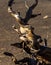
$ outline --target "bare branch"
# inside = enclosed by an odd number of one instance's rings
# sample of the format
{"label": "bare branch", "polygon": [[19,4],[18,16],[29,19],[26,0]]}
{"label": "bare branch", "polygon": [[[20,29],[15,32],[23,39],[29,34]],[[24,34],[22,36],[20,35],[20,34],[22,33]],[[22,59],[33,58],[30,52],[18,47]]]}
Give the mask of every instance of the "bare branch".
{"label": "bare branch", "polygon": [[25,6],[28,10],[29,8],[29,6],[27,4],[25,0]]}

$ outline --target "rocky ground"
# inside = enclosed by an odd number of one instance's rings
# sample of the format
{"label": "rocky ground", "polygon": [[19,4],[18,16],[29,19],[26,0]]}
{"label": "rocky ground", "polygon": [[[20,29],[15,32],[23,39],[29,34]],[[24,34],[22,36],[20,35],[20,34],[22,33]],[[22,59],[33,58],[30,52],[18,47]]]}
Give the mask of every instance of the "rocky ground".
{"label": "rocky ground", "polygon": [[[24,58],[25,57],[29,57],[29,54],[22,52],[22,49],[17,48],[9,45],[12,44],[16,43],[20,41],[19,38],[19,34],[18,36],[17,32],[14,31],[12,27],[14,24],[18,27],[19,27],[15,19],[7,12],[7,8],[8,2],[10,0],[0,0],[0,65],[14,65],[14,64],[11,60],[11,58],[4,55],[3,52],[7,51],[13,54],[14,54],[14,55],[18,60]],[[28,23],[34,27],[34,33],[41,36],[43,40],[45,38],[47,41],[47,46],[51,48],[51,0],[38,0],[38,3],[36,7],[34,8],[33,13],[34,14],[42,14],[40,15],[39,15],[29,20]],[[15,11],[20,11],[21,16],[24,18],[26,14],[27,9],[26,8],[24,4],[24,0],[15,0],[15,5],[14,3],[13,7]],[[33,4],[34,0],[26,0],[28,5],[31,6]],[[41,43],[44,44],[44,43],[45,42]]]}

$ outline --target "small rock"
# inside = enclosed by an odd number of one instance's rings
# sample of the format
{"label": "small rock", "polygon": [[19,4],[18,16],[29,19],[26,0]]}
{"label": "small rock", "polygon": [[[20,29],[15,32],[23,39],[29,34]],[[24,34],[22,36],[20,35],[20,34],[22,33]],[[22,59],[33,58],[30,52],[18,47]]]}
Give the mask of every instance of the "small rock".
{"label": "small rock", "polygon": [[48,17],[48,15],[47,15],[43,17],[43,19],[47,19]]}

